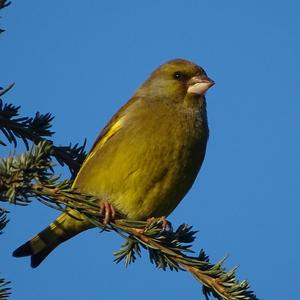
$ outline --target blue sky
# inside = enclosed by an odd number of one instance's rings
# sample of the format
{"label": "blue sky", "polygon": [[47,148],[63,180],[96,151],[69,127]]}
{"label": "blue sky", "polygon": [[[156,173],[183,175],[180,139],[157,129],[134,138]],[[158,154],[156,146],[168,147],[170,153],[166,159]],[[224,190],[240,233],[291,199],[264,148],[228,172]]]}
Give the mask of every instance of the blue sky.
{"label": "blue sky", "polygon": [[[205,162],[193,188],[169,218],[175,226],[184,222],[192,225],[199,231],[194,250],[204,248],[214,262],[227,254],[231,255],[224,265],[229,268],[239,264],[238,278],[249,280],[257,295],[263,299],[297,299],[300,243],[299,238],[299,171],[300,163],[299,90],[300,82],[299,1],[228,1],[175,0],[157,1],[75,1],[56,4],[52,1],[16,1],[2,13],[1,25],[8,30],[0,36],[1,54],[0,85],[16,82],[16,86],[4,100],[22,106],[23,115],[32,115],[37,111],[54,114],[55,143],[59,145],[80,142],[87,138],[89,148],[101,129],[116,110],[128,100],[134,91],[158,65],[170,59],[179,57],[189,59],[201,65],[217,83],[207,94],[210,137]],[[154,268],[148,261],[147,254],[126,269],[123,265],[113,263],[112,252],[118,249],[122,242],[118,236],[93,230],[80,235],[57,248],[38,269],[31,270],[28,259],[11,258],[11,252],[55,218],[58,213],[35,202],[27,207],[11,207],[11,220],[0,240],[1,251],[0,262],[2,275],[12,281],[13,295],[11,299],[19,300],[82,299],[202,299],[200,285],[187,273],[165,272]],[[1,148],[0,155],[7,156],[7,149]],[[68,176],[67,172],[59,169],[63,176]]]}

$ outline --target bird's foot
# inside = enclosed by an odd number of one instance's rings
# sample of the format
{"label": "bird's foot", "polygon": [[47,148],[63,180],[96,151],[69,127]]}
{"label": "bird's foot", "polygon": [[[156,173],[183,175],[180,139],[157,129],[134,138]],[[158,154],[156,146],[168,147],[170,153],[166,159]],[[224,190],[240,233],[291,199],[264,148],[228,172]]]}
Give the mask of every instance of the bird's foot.
{"label": "bird's foot", "polygon": [[102,221],[104,225],[105,226],[110,223],[114,221],[115,220],[116,212],[112,204],[111,204],[106,200],[105,200],[101,202],[100,207],[99,213]]}
{"label": "bird's foot", "polygon": [[162,222],[162,227],[164,231],[168,231],[172,232],[173,231],[173,227],[171,222],[167,220],[165,216],[163,216],[160,218]]}
{"label": "bird's foot", "polygon": [[[162,224],[162,230],[165,231],[173,231],[173,228],[171,222],[167,220],[165,216],[163,216],[159,218],[159,220]],[[150,227],[154,220],[156,220],[156,218],[152,217],[151,217],[146,220],[146,225],[144,229],[144,232]]]}

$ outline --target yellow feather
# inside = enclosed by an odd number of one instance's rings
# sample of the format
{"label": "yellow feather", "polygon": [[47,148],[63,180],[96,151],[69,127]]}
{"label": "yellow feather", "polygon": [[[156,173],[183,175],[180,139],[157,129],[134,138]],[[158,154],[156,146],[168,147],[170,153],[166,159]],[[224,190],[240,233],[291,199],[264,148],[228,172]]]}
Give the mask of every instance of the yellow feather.
{"label": "yellow feather", "polygon": [[77,178],[79,177],[80,172],[88,162],[95,154],[98,150],[102,148],[106,142],[120,130],[124,121],[124,116],[119,119],[112,125],[104,136],[100,139],[97,142],[93,149],[88,155],[82,165],[73,183],[72,187],[76,187]]}

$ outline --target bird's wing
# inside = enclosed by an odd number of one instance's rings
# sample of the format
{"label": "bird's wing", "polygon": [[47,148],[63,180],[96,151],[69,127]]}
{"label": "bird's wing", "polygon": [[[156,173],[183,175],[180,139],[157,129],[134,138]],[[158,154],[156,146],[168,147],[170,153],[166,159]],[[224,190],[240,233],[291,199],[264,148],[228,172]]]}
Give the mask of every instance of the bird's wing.
{"label": "bird's wing", "polygon": [[122,107],[119,110],[110,120],[107,124],[102,130],[95,141],[91,149],[83,163],[73,183],[73,187],[76,186],[76,183],[80,173],[84,168],[85,166],[102,147],[115,135],[119,132],[122,126],[128,107],[135,102],[136,98],[132,98]]}
{"label": "bird's wing", "polygon": [[121,127],[121,121],[125,114],[125,112],[129,106],[133,103],[135,99],[133,98],[130,100],[122,107],[119,110],[110,120],[107,124],[102,130],[95,141],[88,155],[89,156],[97,149],[102,147],[114,134],[116,134]]}

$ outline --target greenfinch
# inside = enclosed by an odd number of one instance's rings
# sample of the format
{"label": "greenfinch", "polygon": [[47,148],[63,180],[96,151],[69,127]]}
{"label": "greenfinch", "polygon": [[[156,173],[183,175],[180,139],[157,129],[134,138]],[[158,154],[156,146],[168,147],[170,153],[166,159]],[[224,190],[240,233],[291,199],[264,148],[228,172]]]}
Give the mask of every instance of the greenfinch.
{"label": "greenfinch", "polygon": [[[130,100],[115,114],[101,132],[81,167],[73,183],[73,188],[80,192],[94,195],[99,199],[100,215],[108,222],[113,219],[116,211],[124,218],[136,220],[146,220],[153,217],[168,216],[183,198],[194,182],[204,158],[209,133],[207,119],[205,93],[214,83],[207,75],[203,69],[190,61],[179,59],[174,59],[158,67],[134,94]],[[50,252],[60,244],[81,232],[94,227],[84,216],[74,210],[67,213],[63,213],[45,229],[13,252],[14,257],[31,256],[31,267],[37,267]]]}

